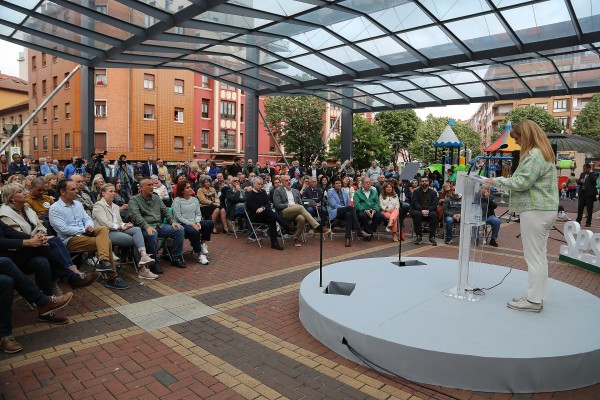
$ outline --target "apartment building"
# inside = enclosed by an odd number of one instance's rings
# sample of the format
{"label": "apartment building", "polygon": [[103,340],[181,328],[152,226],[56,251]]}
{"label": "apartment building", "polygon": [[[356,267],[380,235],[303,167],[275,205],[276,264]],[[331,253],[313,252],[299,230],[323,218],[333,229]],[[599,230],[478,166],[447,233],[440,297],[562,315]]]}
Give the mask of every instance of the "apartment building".
{"label": "apartment building", "polygon": [[[0,145],[3,145],[18,128],[20,128],[29,115],[28,104],[28,83],[22,79],[4,74],[0,74]],[[10,146],[23,154],[29,154],[29,129],[26,128],[17,136]],[[10,147],[7,151],[9,153]]]}

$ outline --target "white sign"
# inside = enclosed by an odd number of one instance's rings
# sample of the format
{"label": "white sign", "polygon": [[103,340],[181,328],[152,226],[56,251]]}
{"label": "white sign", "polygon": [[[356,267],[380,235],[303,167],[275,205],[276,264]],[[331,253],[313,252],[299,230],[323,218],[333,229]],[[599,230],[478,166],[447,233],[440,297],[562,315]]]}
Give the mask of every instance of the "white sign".
{"label": "white sign", "polygon": [[567,245],[561,245],[560,254],[600,268],[600,233],[594,233],[589,230],[585,230],[581,229],[580,224],[574,221],[567,221],[564,226],[564,235]]}

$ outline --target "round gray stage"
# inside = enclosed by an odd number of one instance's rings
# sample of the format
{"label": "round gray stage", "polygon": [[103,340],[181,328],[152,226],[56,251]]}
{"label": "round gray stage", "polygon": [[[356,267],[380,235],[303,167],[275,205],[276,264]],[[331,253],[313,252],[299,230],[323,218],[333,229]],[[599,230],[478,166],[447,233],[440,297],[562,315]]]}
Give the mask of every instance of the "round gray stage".
{"label": "round gray stage", "polygon": [[[477,303],[446,296],[445,291],[456,286],[458,273],[456,260],[433,258],[419,258],[426,266],[398,267],[392,264],[393,258],[374,258],[349,261],[330,265],[323,269],[323,288],[319,287],[319,270],[313,271],[303,280],[300,290],[300,319],[308,332],[338,354],[361,364],[366,364],[351,353],[346,343],[381,371],[387,370],[407,379],[441,386],[491,392],[543,392],[575,389],[600,382],[600,298],[572,286],[552,279],[549,283],[548,298],[541,313],[520,312],[508,309],[505,303],[513,297],[526,294],[527,273],[514,269],[501,285],[491,290]],[[475,272],[478,287],[488,287],[500,282],[510,269],[481,263]],[[351,294],[325,294],[325,288],[330,282],[356,284]],[[352,285],[341,285],[335,290],[348,293]]]}

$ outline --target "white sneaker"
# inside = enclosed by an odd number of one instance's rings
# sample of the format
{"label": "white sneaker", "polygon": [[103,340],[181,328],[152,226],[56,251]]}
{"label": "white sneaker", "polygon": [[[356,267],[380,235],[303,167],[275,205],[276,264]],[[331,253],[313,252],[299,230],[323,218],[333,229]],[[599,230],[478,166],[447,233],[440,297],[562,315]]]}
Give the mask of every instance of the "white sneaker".
{"label": "white sneaker", "polygon": [[85,261],[85,263],[91,266],[95,266],[98,262],[98,258],[95,256],[94,256],[87,258]]}
{"label": "white sneaker", "polygon": [[149,270],[148,269],[144,272],[139,272],[138,277],[139,278],[143,279],[154,280],[158,278],[158,275],[157,275],[153,273]]}
{"label": "white sneaker", "polygon": [[203,265],[205,265],[209,264],[209,262],[206,256],[207,255],[201,254],[200,255],[198,259],[198,262]]}
{"label": "white sneaker", "polygon": [[519,311],[536,312],[538,313],[542,311],[543,307],[543,303],[533,303],[528,301],[527,297],[523,297],[516,301],[513,300],[507,303],[507,306],[512,309]]}
{"label": "white sneaker", "polygon": [[120,259],[113,251],[112,256],[113,254],[113,260],[116,262],[120,260]]}
{"label": "white sneaker", "polygon": [[142,257],[141,256],[139,263],[140,266],[144,266],[148,267],[153,265],[155,262],[156,261],[149,256],[147,255]]}
{"label": "white sneaker", "polygon": [[207,245],[205,244],[207,243],[201,243],[201,254],[206,255],[208,255],[209,254]]}

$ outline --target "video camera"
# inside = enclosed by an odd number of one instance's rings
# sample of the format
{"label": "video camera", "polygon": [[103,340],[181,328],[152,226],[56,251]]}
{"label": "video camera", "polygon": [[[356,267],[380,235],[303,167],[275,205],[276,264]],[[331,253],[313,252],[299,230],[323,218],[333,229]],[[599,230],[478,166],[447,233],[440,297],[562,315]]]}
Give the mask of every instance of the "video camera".
{"label": "video camera", "polygon": [[91,159],[94,160],[102,160],[107,153],[107,150],[104,150],[103,152],[92,154]]}

